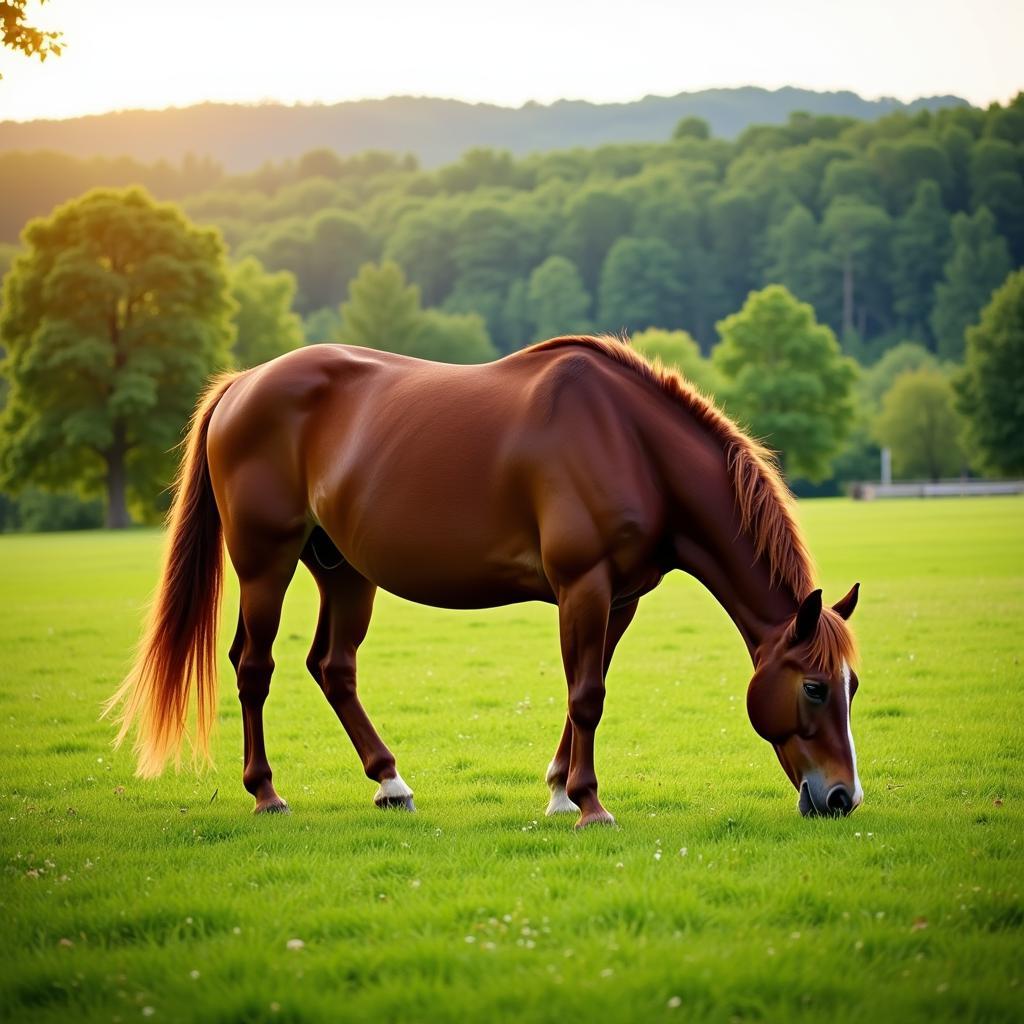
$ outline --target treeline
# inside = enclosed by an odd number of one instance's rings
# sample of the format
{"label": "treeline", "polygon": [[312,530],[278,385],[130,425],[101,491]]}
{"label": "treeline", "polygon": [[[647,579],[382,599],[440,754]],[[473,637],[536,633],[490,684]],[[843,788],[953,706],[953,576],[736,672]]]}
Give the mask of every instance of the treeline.
{"label": "treeline", "polygon": [[[786,125],[750,127],[734,141],[713,138],[701,120],[684,119],[669,142],[566,151],[518,159],[500,151],[476,150],[436,172],[423,171],[412,158],[373,152],[345,160],[326,150],[191,190],[217,170],[196,160],[179,170],[95,161],[80,165],[81,184],[116,184],[133,176],[159,197],[178,199],[193,220],[219,226],[235,257],[254,256],[270,270],[288,270],[297,277],[296,309],[322,337],[362,263],[392,258],[419,287],[424,305],[481,314],[499,351],[509,351],[548,332],[549,324],[531,298],[558,283],[567,307],[561,330],[681,327],[710,348],[718,320],[740,307],[751,289],[782,282],[834,329],[848,352],[868,363],[901,340],[912,339],[947,358],[960,358],[964,328],[1009,270],[1024,258],[1024,97],[1008,105],[892,115],[875,122],[794,114]],[[54,156],[0,157],[0,191],[14,176],[43,190],[56,174]]]}
{"label": "treeline", "polygon": [[[34,159],[44,163],[35,185],[53,190],[68,165],[83,176],[134,176],[156,194],[174,193],[189,222],[214,227],[227,245],[207,268],[228,289],[216,330],[220,364],[250,365],[306,342],[341,340],[457,362],[481,361],[558,333],[628,330],[643,347],[677,365],[779,451],[797,490],[836,493],[843,481],[876,477],[880,444],[890,447],[901,476],[934,476],[976,471],[1017,472],[1016,442],[993,427],[983,445],[977,428],[999,387],[1019,388],[1021,376],[1010,367],[969,388],[962,364],[969,329],[1009,277],[1017,282],[1002,308],[1018,309],[1024,236],[1024,93],[1005,107],[948,109],[861,122],[839,117],[792,116],[787,125],[750,128],[733,142],[714,138],[703,121],[685,118],[665,144],[608,146],[514,159],[511,154],[479,149],[432,173],[408,157],[372,152],[345,159],[323,149],[231,179],[198,160],[177,169],[46,156],[0,157],[0,188],[14,164],[30,176]],[[84,283],[96,269],[111,274],[111,223],[141,245],[130,209],[149,209],[149,199],[134,194],[85,196],[81,209],[105,208],[74,253]],[[85,368],[109,316],[88,327],[74,302],[56,333]],[[24,239],[38,251],[18,274],[46,278],[61,252],[62,234],[40,222]],[[29,338],[30,322],[56,329],[54,308],[39,305],[36,321],[18,321],[13,283],[0,316],[9,352]],[[152,514],[147,488],[166,475],[167,460],[155,455],[137,458],[141,516]],[[841,393],[826,401],[810,350],[826,361],[845,360]],[[35,443],[45,453],[70,421],[56,403]],[[194,393],[187,384],[167,411],[167,424],[179,423]],[[77,203],[54,211],[52,224],[82,225]],[[48,475],[22,473],[23,482],[57,487],[64,470]],[[121,268],[107,287],[132,292],[131,273]],[[793,404],[818,408],[811,421],[797,425]],[[89,494],[110,454],[98,448]],[[38,521],[10,506],[9,527]],[[0,270],[24,250],[11,244],[0,252]],[[111,415],[100,402],[81,423]],[[805,390],[799,404],[792,401],[794,376]],[[22,479],[7,455],[6,481]],[[6,426],[17,423],[9,404]]]}

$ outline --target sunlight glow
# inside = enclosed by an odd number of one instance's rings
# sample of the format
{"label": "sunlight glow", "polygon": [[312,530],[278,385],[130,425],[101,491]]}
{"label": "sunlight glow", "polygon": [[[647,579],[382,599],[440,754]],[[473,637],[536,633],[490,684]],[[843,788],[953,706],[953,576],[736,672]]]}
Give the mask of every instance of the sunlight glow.
{"label": "sunlight glow", "polygon": [[513,6],[451,0],[362,3],[295,0],[287,5],[263,0],[179,0],[54,0],[28,6],[31,22],[65,32],[66,53],[43,64],[16,54],[0,53],[0,120],[60,117],[125,108],[179,106],[205,101],[311,103],[396,95],[427,95],[510,105],[572,97],[605,103],[721,86],[797,86],[823,90],[851,89],[868,98],[889,95],[906,100],[925,95],[955,93],[979,105],[1010,99],[1024,84],[1019,48],[1024,32],[1024,5],[1017,0],[932,0],[865,0],[857,5],[817,0],[691,2],[579,0],[526,0]]}

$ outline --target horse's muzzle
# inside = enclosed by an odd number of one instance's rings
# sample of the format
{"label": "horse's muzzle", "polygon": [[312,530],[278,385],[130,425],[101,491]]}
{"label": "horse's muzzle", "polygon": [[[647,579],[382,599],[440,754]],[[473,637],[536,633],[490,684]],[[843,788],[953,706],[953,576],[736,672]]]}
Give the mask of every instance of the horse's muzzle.
{"label": "horse's muzzle", "polygon": [[806,817],[822,816],[845,817],[854,810],[854,801],[848,789],[842,783],[831,787],[825,794],[821,793],[820,788],[806,778],[800,784],[798,807],[801,814]]}

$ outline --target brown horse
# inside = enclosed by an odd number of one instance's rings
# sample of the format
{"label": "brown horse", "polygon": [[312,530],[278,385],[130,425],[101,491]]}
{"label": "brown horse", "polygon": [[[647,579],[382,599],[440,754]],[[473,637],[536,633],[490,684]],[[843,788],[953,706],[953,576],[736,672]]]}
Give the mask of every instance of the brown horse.
{"label": "brown horse", "polygon": [[244,722],[244,783],[260,811],[282,810],[264,747],[262,715],[273,671],[272,649],[286,589],[300,560],[313,574],[321,595],[319,618],[307,665],[355,745],[367,777],[378,782],[377,805],[412,807],[412,794],[356,696],[356,652],[368,629],[376,587],[424,604],[473,609],[536,599],[557,604],[569,706],[565,727],[545,779],[552,792],[548,813],[580,811],[577,826],[614,821],[599,801],[593,749],[611,657],[644,595],[677,567],[699,579],[729,613],[748,647],[755,669],[746,697],[751,724],[774,748],[806,814],[849,814],[862,800],[849,721],[856,645],[845,623],[857,603],[857,585],[833,608],[825,607],[785,489],[765,452],[676,374],[648,363],[617,338],[567,337],[546,341],[490,364],[451,367],[374,350],[328,345],[303,348],[252,370],[219,378],[201,401],[192,424],[170,519],[170,542],[161,583],[135,666],[107,707],[123,702],[119,743],[136,722],[139,774],[152,777],[180,750],[192,688],[197,692],[197,752],[205,754],[216,703],[216,624],[222,572],[222,535],[240,583],[240,614],[231,650]]}

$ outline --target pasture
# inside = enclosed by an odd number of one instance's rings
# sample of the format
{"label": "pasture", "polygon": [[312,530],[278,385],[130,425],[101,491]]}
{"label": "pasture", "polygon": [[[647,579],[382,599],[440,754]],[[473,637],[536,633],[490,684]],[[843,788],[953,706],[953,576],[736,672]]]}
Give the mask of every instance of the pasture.
{"label": "pasture", "polygon": [[[1,934],[0,1018],[13,1020],[408,1021],[698,1021],[1019,1021],[1024,1003],[1024,500],[1002,498],[957,501],[807,502],[800,509],[829,601],[862,580],[862,600],[853,621],[864,652],[853,722],[866,804],[848,820],[804,820],[771,749],[752,732],[743,707],[750,666],[738,635],[706,591],[678,574],[645,599],[614,660],[596,753],[602,799],[621,827],[574,833],[570,817],[545,818],[544,771],[560,735],[565,699],[553,608],[522,606],[483,612],[450,612],[412,606],[383,594],[359,662],[362,699],[417,797],[418,814],[378,811],[344,732],[303,667],[315,619],[314,590],[301,567],[286,604],[266,720],[267,747],[277,787],[293,814],[255,818],[240,779],[241,722],[230,669],[223,657],[215,772],[136,780],[130,751],[110,751],[111,726],[96,715],[129,661],[147,595],[157,580],[160,532],[0,537]],[[225,600],[225,621],[234,622],[233,583]]]}

